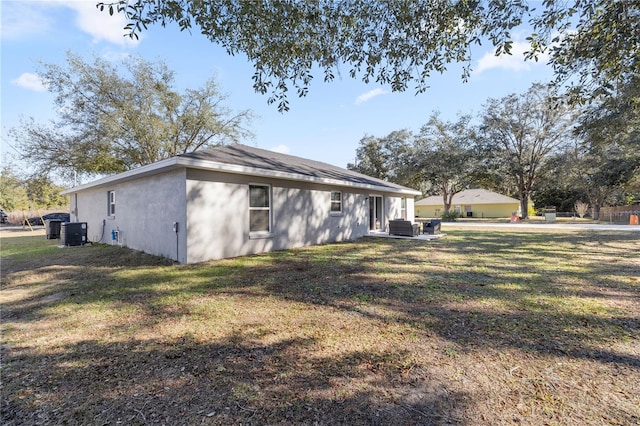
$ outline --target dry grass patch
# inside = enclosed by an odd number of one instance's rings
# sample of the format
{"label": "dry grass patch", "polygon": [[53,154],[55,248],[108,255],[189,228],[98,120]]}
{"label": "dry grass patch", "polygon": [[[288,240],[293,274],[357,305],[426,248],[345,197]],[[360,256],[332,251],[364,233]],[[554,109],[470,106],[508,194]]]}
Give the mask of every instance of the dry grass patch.
{"label": "dry grass patch", "polygon": [[489,233],[467,230],[448,232],[448,238],[430,242],[369,239],[193,265],[175,265],[165,260],[120,248],[100,246],[58,250],[55,243],[41,239],[7,238],[2,241],[2,419],[4,424],[324,424],[635,424],[640,422],[640,270],[637,235],[618,233]]}

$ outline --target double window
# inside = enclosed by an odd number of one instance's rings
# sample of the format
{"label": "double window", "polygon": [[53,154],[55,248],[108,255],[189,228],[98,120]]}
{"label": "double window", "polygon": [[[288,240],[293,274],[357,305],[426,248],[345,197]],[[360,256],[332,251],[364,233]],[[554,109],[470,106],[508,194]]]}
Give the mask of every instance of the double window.
{"label": "double window", "polygon": [[250,233],[260,233],[267,234],[271,232],[271,189],[269,185],[253,185],[249,185],[249,207]]}
{"label": "double window", "polygon": [[330,212],[333,214],[337,214],[342,213],[342,192],[338,191],[332,191],[331,194],[331,201]]}
{"label": "double window", "polygon": [[107,200],[108,216],[115,216],[116,209],[115,192],[116,191],[108,191],[107,196]]}

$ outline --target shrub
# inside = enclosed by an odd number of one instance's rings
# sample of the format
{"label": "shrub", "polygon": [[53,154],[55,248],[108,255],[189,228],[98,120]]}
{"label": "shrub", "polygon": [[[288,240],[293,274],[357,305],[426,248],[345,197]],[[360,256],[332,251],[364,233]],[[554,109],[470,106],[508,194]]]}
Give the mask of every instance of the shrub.
{"label": "shrub", "polygon": [[461,215],[459,212],[450,210],[450,211],[442,213],[442,217],[441,217],[443,221],[448,222],[453,222],[457,219],[461,217]]}

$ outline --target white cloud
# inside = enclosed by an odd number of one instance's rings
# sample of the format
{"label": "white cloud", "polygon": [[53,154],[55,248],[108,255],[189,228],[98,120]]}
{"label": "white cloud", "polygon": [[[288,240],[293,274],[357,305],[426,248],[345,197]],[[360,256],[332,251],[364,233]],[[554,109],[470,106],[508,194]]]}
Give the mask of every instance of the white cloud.
{"label": "white cloud", "polygon": [[528,42],[515,42],[512,44],[511,55],[503,54],[499,56],[495,56],[495,51],[488,52],[479,60],[473,72],[478,74],[491,69],[499,69],[508,70],[516,72],[525,71],[529,71],[534,64],[539,63],[545,64],[549,59],[548,54],[543,54],[538,56],[538,62],[531,60],[525,61],[524,54],[532,48]]}
{"label": "white cloud", "polygon": [[11,82],[16,85],[30,90],[39,91],[45,91],[46,88],[41,79],[38,75],[31,73],[23,73],[16,79]]}
{"label": "white cloud", "polygon": [[122,46],[133,46],[137,45],[139,41],[128,37],[124,27],[126,23],[124,15],[116,13],[111,15],[106,11],[100,11],[96,6],[96,2],[92,0],[90,1],[79,0],[65,2],[65,5],[77,12],[76,23],[79,28],[92,36],[95,43],[104,41]]}
{"label": "white cloud", "polygon": [[38,4],[35,8],[33,3],[23,2],[3,2],[1,9],[1,31],[2,39],[23,39],[27,37],[39,34],[46,34],[53,22],[51,16],[45,12],[47,10]]}
{"label": "white cloud", "polygon": [[128,37],[124,28],[126,21],[123,15],[116,13],[111,17],[107,11],[101,11],[96,7],[97,1],[93,0],[50,0],[46,1],[2,2],[2,39],[18,39],[49,34],[57,23],[55,21],[58,14],[54,13],[54,9],[60,10],[62,8],[71,9],[75,14],[75,24],[78,29],[92,36],[94,44],[103,41],[123,47],[134,46],[140,41]]}
{"label": "white cloud", "polygon": [[355,105],[359,105],[370,100],[375,97],[382,95],[389,93],[388,92],[380,88],[376,88],[378,89],[375,89],[365,93],[358,96],[355,101]]}
{"label": "white cloud", "polygon": [[270,151],[276,152],[279,153],[286,154],[290,152],[290,150],[288,146],[282,144],[271,148],[270,147]]}

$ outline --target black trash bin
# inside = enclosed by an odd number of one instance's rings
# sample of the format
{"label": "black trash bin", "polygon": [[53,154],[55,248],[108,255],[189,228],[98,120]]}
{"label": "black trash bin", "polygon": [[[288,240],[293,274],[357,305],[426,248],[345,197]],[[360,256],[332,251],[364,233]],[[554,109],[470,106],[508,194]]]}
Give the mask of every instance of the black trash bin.
{"label": "black trash bin", "polygon": [[62,220],[56,220],[50,219],[52,220],[45,220],[46,239],[60,239],[61,228]]}
{"label": "black trash bin", "polygon": [[75,246],[84,245],[87,241],[87,222],[64,222],[61,227],[61,244],[64,246]]}

